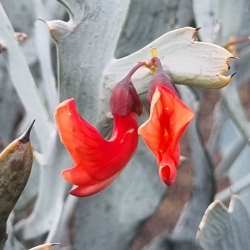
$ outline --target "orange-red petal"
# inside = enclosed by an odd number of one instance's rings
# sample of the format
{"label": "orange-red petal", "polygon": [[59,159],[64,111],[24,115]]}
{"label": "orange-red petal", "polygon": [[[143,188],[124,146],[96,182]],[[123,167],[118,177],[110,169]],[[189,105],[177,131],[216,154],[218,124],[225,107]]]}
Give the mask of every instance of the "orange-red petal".
{"label": "orange-red petal", "polygon": [[118,175],[114,175],[114,176],[110,178],[103,181],[98,182],[94,184],[85,186],[84,185],[74,186],[70,192],[70,194],[80,197],[84,197],[88,196],[93,195],[105,189],[114,181],[117,176]]}
{"label": "orange-red petal", "polygon": [[180,160],[179,147],[179,141],[189,123],[192,119],[194,114],[174,92],[163,84],[158,84],[155,90],[151,101],[150,116],[148,120],[143,124],[140,127],[138,131],[147,145],[152,151],[156,158],[160,168],[160,176],[165,183],[170,184],[175,180],[176,173],[173,168],[178,166]]}
{"label": "orange-red petal", "polygon": [[105,148],[107,143],[97,129],[93,126],[85,119],[81,117],[77,109],[75,100],[72,98],[66,100],[59,104],[56,110],[55,115],[56,123],[60,137],[62,142],[70,153],[76,165],[81,165],[79,164],[83,162],[92,165],[102,160],[102,155],[99,154],[100,147]]}
{"label": "orange-red petal", "polygon": [[161,161],[159,164],[159,175],[161,179],[165,184],[170,185],[174,183],[176,178],[177,172],[175,164],[173,160],[169,157],[168,160]]}
{"label": "orange-red petal", "polygon": [[114,125],[112,137],[108,140],[104,139],[98,130],[86,120],[82,118],[77,110],[75,101],[72,99],[68,99],[60,104],[57,108],[55,114],[56,122],[61,140],[71,155],[74,162],[74,167],[63,171],[63,175],[66,181],[77,186],[78,193],[90,193],[105,187],[111,183],[113,179],[126,165],[132,156],[137,146],[138,140],[136,113],[131,113],[125,116],[114,115]]}

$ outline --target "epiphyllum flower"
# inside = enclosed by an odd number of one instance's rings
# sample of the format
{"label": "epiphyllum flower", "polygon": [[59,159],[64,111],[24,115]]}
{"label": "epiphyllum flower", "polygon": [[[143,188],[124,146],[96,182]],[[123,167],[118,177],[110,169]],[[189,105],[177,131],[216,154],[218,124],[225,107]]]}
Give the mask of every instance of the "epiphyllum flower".
{"label": "epiphyllum flower", "polygon": [[135,150],[138,142],[137,123],[136,119],[138,114],[142,112],[142,106],[138,95],[131,81],[132,74],[144,64],[142,63],[134,67],[124,79],[116,85],[112,92],[110,103],[111,111],[114,118],[113,134],[109,140],[104,139],[100,132],[86,120],[82,118],[77,110],[76,103],[72,98],[60,103],[56,110],[55,117],[61,140],[73,158],[74,164],[72,168],[66,170],[62,173],[66,181],[76,186],[70,193],[76,196],[88,196],[94,194],[110,185],[111,183],[129,161]]}
{"label": "epiphyllum flower", "polygon": [[151,103],[150,112],[150,117],[145,123],[141,125],[138,131],[147,145],[156,157],[159,168],[159,174],[163,182],[169,185],[175,181],[176,177],[176,169],[180,162],[180,146],[179,141],[189,123],[193,117],[193,113],[179,97],[176,90],[169,77],[163,71],[159,58],[153,57],[151,60],[151,64],[155,71],[155,75],[150,85],[148,93],[148,99]]}

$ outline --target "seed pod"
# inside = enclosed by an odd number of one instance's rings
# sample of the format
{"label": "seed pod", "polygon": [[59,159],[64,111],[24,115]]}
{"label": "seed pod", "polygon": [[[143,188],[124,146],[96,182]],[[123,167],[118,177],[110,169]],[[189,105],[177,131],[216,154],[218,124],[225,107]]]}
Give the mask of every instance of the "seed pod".
{"label": "seed pod", "polygon": [[32,165],[33,157],[32,148],[30,142],[30,134],[34,121],[32,123],[25,133],[21,136],[8,145],[0,154],[0,242],[3,242],[6,237],[5,232],[6,222],[10,213],[13,209],[26,184],[29,177]]}

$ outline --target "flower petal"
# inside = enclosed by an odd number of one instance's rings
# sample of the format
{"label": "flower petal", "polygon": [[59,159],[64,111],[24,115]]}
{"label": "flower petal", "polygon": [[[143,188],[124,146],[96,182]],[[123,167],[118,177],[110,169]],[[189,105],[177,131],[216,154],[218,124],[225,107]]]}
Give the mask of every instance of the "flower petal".
{"label": "flower petal", "polygon": [[119,173],[126,165],[132,156],[138,144],[137,122],[135,113],[130,113],[126,116],[114,115],[114,124],[112,137],[108,140],[104,139],[97,129],[84,119],[80,115],[77,110],[75,101],[72,98],[61,103],[57,108],[55,116],[60,136],[62,142],[70,153],[74,161],[74,167],[63,171],[63,175],[66,181],[70,183],[78,186],[76,194],[77,193],[85,194],[94,192],[108,185]]}
{"label": "flower petal", "polygon": [[76,185],[92,185],[97,183],[98,181],[92,178],[84,169],[85,168],[77,167],[72,167],[74,168],[70,168],[63,171],[62,174],[65,180],[70,183]]}
{"label": "flower petal", "polygon": [[144,141],[151,150],[155,155],[156,157],[160,157],[158,155],[159,146],[162,139],[162,130],[161,125],[159,122],[159,114],[163,113],[162,106],[156,104],[160,102],[161,95],[160,91],[156,88],[152,98],[150,110],[150,115],[147,121],[146,121],[140,126],[138,130],[138,134],[142,136]]}
{"label": "flower petal", "polygon": [[73,196],[84,197],[89,196],[97,193],[108,187],[114,180],[117,176],[118,175],[116,175],[111,178],[104,181],[99,182],[95,184],[87,186],[81,186],[73,187],[73,188],[70,192],[70,194],[75,195]]}
{"label": "flower petal", "polygon": [[[162,99],[161,99],[163,107],[166,109],[170,109],[173,111],[169,112],[166,112],[164,117],[168,122],[169,127],[169,131],[171,138],[173,144],[176,145],[180,138],[183,134],[186,128],[189,123],[193,118],[194,114],[179,97],[169,90],[162,85],[160,85],[158,90],[162,93],[161,94]],[[170,119],[169,117],[165,116],[170,116]]]}
{"label": "flower petal", "polygon": [[73,98],[71,98],[63,102],[57,107],[55,115],[57,125],[60,137],[62,142],[70,153],[72,157],[77,165],[83,162],[88,162],[88,164],[93,165],[102,160],[102,155],[98,154],[100,153],[100,147],[106,148],[107,143],[97,129],[90,124],[87,120],[83,119],[77,111],[76,104]]}
{"label": "flower petal", "polygon": [[143,138],[146,144],[151,150],[156,157],[159,165],[159,172],[160,176],[165,183],[169,185],[169,184],[173,183],[176,177],[176,172],[175,168],[179,165],[180,159],[179,141],[189,123],[192,119],[194,114],[182,101],[173,90],[167,87],[163,84],[157,84],[151,102],[150,115],[148,120],[140,126],[138,132]]}
{"label": "flower petal", "polygon": [[162,161],[160,162],[159,167],[159,175],[161,179],[165,184],[170,185],[174,183],[176,179],[177,170],[176,169],[174,161],[169,158],[167,159],[169,160]]}

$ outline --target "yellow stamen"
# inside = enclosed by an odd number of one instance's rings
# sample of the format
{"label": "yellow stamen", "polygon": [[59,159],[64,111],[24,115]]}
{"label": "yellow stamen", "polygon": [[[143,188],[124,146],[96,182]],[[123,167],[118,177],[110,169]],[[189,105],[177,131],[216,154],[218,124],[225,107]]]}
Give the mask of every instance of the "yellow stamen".
{"label": "yellow stamen", "polygon": [[154,57],[158,57],[158,52],[157,48],[151,48],[150,51],[152,59]]}
{"label": "yellow stamen", "polygon": [[151,48],[150,51],[151,57],[152,57],[150,61],[148,62],[149,63],[145,62],[145,67],[149,69],[152,75],[154,75],[156,72],[157,67],[152,59],[156,57],[158,57],[158,52],[157,48]]}
{"label": "yellow stamen", "polygon": [[155,64],[154,66],[150,61],[149,63],[145,63],[145,67],[149,69],[151,74],[155,74],[156,70]]}

